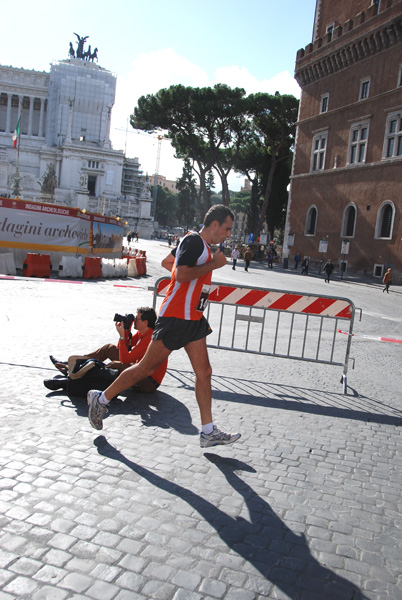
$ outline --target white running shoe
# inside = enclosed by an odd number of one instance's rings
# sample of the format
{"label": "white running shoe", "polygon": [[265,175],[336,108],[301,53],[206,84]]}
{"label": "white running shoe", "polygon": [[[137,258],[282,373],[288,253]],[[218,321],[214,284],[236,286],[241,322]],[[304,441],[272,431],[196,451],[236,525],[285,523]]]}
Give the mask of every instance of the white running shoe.
{"label": "white running shoe", "polygon": [[240,433],[233,434],[227,433],[221,431],[214,425],[213,431],[210,434],[200,433],[200,446],[203,448],[210,447],[218,445],[224,445],[233,443],[237,441],[241,437]]}
{"label": "white running shoe", "polygon": [[94,429],[99,430],[103,430],[103,424],[102,420],[104,416],[108,411],[107,406],[99,403],[99,398],[102,392],[97,390],[90,390],[87,394],[87,401],[89,408],[88,417],[91,424]]}

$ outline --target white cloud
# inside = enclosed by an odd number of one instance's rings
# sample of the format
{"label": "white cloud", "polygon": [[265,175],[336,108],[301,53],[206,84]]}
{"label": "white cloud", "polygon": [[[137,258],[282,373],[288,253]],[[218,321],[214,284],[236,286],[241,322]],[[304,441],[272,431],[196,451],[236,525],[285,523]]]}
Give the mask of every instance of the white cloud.
{"label": "white cloud", "polygon": [[271,79],[259,80],[244,67],[233,66],[231,67],[222,67],[216,70],[215,75],[215,81],[227,84],[231,87],[241,87],[245,89],[247,94],[261,92],[273,94],[278,91],[282,94],[292,94],[300,98],[300,88],[296,81],[290,73],[285,71],[276,75]]}
{"label": "white cloud", "polygon": [[[271,79],[259,80],[244,67],[234,66],[217,68],[212,81],[202,68],[179,55],[172,49],[162,49],[154,52],[138,54],[130,65],[130,72],[126,75],[118,75],[117,80],[116,100],[112,115],[111,137],[114,149],[125,149],[128,157],[138,157],[143,171],[153,175],[156,166],[158,145],[156,138],[146,134],[136,133],[128,123],[129,116],[133,111],[139,97],[143,95],[156,93],[160,89],[179,84],[197,87],[211,86],[217,83],[224,83],[232,87],[243,87],[247,93],[265,92],[273,94],[277,91],[283,94],[292,94],[299,98],[301,89],[290,73],[285,71],[276,75]],[[169,179],[180,177],[182,170],[182,162],[174,158],[174,150],[167,141],[163,141],[161,147],[159,173],[164,175]],[[233,174],[229,178],[230,189],[239,190],[244,180]],[[220,183],[216,178],[216,188],[220,190]]]}

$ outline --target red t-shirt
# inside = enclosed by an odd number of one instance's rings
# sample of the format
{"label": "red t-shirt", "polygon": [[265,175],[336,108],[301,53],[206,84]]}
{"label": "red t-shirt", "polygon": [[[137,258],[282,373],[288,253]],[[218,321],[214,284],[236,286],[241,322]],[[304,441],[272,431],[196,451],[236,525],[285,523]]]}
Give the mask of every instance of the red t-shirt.
{"label": "red t-shirt", "polygon": [[[153,329],[149,328],[142,337],[139,331],[137,331],[133,334],[131,342],[132,343],[132,347],[131,351],[128,350],[126,340],[119,340],[118,346],[119,352],[119,360],[125,364],[132,365],[140,361],[145,354],[152,337]],[[168,360],[165,360],[151,376],[160,384],[162,381],[167,369]]]}

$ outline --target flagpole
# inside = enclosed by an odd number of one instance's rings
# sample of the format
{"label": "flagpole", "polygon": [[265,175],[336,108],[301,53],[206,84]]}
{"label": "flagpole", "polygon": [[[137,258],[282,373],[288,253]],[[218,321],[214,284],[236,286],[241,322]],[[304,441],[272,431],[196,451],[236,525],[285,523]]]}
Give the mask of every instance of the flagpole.
{"label": "flagpole", "polygon": [[17,143],[17,167],[16,172],[18,180],[17,187],[17,192],[16,196],[18,200],[20,190],[21,192],[20,187],[19,182],[20,184],[19,170],[20,150],[21,125],[21,123],[22,103],[20,104],[19,117],[19,129]]}
{"label": "flagpole", "polygon": [[[19,169],[20,148],[21,130],[21,113],[19,118],[20,120],[20,125],[19,129],[17,145],[17,165]],[[22,113],[22,108],[21,106],[21,111]]]}
{"label": "flagpole", "polygon": [[19,198],[20,190],[19,162],[20,158],[20,147],[21,127],[22,105],[21,101],[19,104],[19,113],[17,123],[18,132],[17,143],[17,155],[16,172],[14,178],[14,187],[13,191],[17,199]]}

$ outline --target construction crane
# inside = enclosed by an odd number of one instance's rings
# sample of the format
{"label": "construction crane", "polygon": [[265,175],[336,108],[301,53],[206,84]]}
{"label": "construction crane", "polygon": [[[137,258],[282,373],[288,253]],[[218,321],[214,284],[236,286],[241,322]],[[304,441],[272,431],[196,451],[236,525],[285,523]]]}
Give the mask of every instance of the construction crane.
{"label": "construction crane", "polygon": [[158,180],[160,160],[161,150],[161,143],[165,136],[161,135],[156,136],[158,140],[157,155],[156,164],[154,178],[153,196],[152,211],[152,216],[155,217],[156,207],[157,196]]}
{"label": "construction crane", "polygon": [[[120,131],[124,131],[125,133],[125,144],[124,153],[126,157],[127,151],[127,139],[128,133],[145,136],[149,138],[150,137],[154,138],[157,137],[159,138],[160,136],[155,136],[154,134],[150,134],[134,129],[129,129],[129,119],[127,119],[126,124],[126,128],[115,128],[115,130]],[[163,140],[163,135],[162,137]]]}

